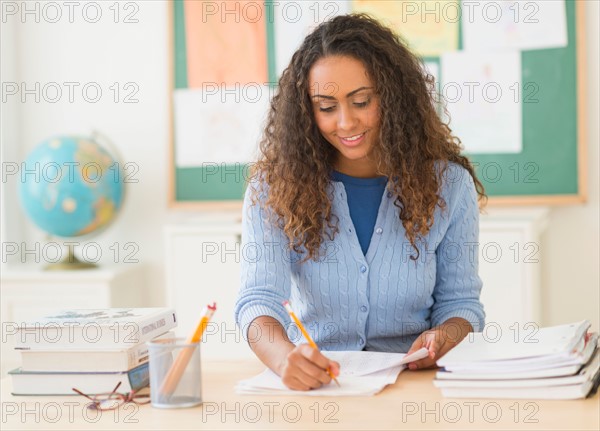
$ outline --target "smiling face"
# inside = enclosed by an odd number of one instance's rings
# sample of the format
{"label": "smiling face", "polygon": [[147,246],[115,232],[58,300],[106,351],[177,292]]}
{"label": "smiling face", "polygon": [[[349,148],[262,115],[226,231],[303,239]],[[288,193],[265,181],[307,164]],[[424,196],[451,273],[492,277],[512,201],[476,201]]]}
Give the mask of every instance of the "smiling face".
{"label": "smiling face", "polygon": [[379,132],[379,100],[375,92],[375,86],[362,62],[352,57],[344,56],[330,56],[319,59],[312,67],[309,74],[309,91],[313,106],[316,124],[322,135],[337,151],[337,157],[333,168],[345,174],[358,177],[377,177],[376,164],[372,157],[372,152],[377,143]]}

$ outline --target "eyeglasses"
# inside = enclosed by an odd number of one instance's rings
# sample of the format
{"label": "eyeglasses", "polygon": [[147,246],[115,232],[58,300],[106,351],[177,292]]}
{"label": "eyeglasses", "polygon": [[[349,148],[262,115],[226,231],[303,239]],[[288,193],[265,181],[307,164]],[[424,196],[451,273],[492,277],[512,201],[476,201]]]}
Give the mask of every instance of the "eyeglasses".
{"label": "eyeglasses", "polygon": [[150,401],[150,395],[146,393],[140,394],[135,391],[132,391],[126,394],[116,393],[117,390],[121,384],[120,381],[115,387],[111,393],[96,394],[91,396],[87,395],[75,388],[72,388],[72,390],[92,401],[87,407],[91,409],[106,411],[104,410],[113,410],[118,408],[125,403],[132,402],[139,405],[148,404]]}

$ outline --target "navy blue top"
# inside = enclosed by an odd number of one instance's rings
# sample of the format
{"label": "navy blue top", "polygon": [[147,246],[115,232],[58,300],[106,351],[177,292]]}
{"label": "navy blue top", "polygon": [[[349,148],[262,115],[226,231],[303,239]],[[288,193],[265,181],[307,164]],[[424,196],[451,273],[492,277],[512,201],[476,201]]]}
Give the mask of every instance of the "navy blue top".
{"label": "navy blue top", "polygon": [[350,214],[363,254],[366,255],[372,236],[382,198],[387,182],[387,177],[382,176],[374,178],[361,178],[350,176],[333,170],[332,175],[332,180],[341,182],[344,185],[347,196],[347,202]]}

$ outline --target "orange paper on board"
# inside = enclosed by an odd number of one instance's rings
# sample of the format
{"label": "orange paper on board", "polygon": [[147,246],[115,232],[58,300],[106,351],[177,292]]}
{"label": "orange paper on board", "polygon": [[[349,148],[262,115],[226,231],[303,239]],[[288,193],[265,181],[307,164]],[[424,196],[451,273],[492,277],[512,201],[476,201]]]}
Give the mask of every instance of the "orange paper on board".
{"label": "orange paper on board", "polygon": [[213,83],[217,85],[225,85],[230,88],[237,84],[244,85],[250,83],[264,84],[268,82],[268,71],[267,64],[265,10],[263,3],[253,1],[209,2],[186,0],[184,4],[188,79],[188,88],[202,88],[202,83]]}

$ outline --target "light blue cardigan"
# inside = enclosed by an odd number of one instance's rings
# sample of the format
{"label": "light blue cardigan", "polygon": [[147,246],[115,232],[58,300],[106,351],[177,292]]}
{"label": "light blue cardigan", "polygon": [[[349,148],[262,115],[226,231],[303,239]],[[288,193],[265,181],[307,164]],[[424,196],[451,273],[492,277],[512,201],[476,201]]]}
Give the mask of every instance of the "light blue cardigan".
{"label": "light blue cardigan", "polygon": [[[264,203],[268,190],[262,183],[252,182],[244,199],[241,271],[241,286],[235,309],[236,320],[246,338],[250,323],[258,316],[270,316],[278,320],[286,329],[291,340],[296,343],[306,342],[291,321],[281,302],[289,299],[296,313],[320,348],[327,350],[368,350],[398,352],[406,352],[420,333],[453,317],[461,317],[470,322],[475,331],[482,331],[485,314],[479,299],[482,283],[478,273],[478,252],[479,214],[474,183],[468,172],[457,164],[448,164],[442,187],[442,195],[447,205],[445,210],[435,209],[433,226],[423,242],[417,243],[421,255],[416,261],[409,258],[417,254],[407,238],[391,193],[386,191],[383,195],[370,245],[366,257],[362,252],[350,217],[344,185],[332,180],[333,212],[339,219],[339,231],[332,240],[324,243],[325,256],[316,262],[311,260],[300,265],[301,256],[287,249],[288,239],[279,227],[271,223],[264,208],[250,201],[251,189],[262,186],[257,202]],[[268,332],[256,335],[268,337]]]}

